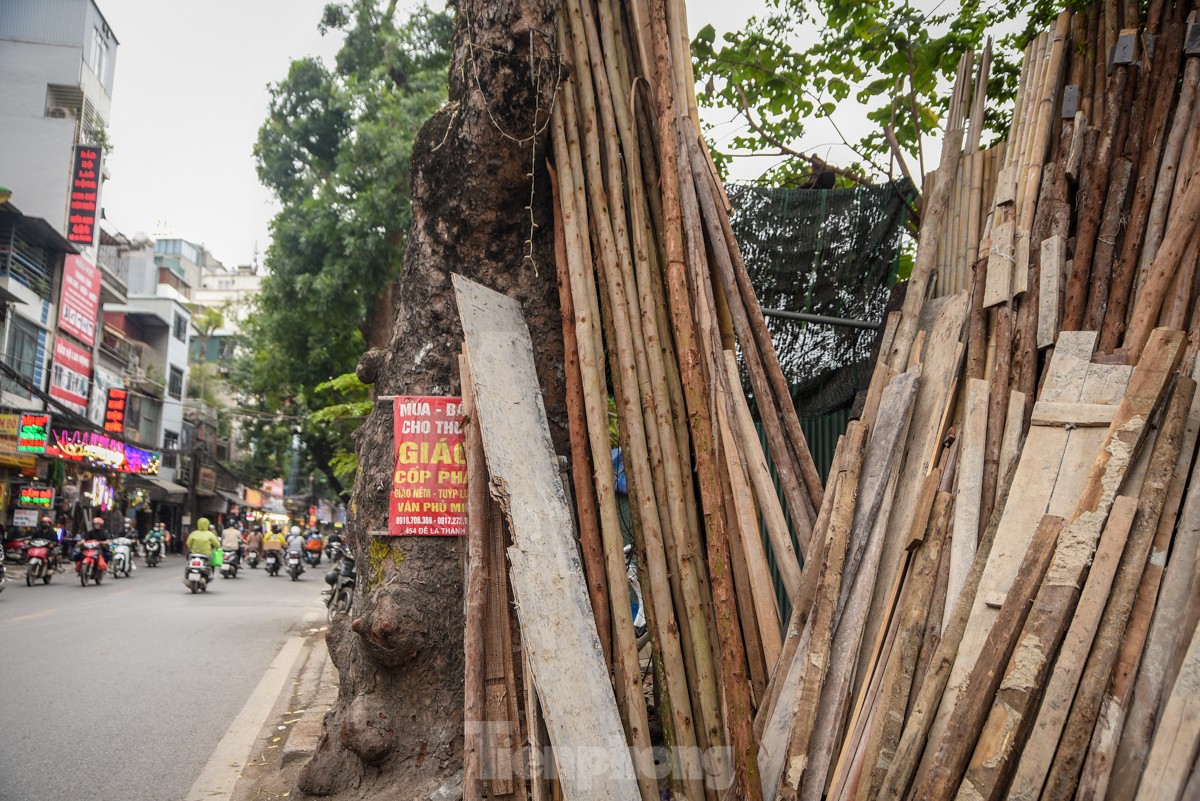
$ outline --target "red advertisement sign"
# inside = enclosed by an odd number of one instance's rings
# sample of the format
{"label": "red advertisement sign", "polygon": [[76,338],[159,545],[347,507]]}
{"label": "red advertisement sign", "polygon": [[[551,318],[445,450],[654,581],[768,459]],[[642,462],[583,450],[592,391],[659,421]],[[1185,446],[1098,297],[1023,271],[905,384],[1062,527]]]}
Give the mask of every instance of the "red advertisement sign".
{"label": "red advertisement sign", "polygon": [[81,414],[86,414],[91,373],[91,353],[69,342],[63,336],[55,337],[49,394]]}
{"label": "red advertisement sign", "polygon": [[127,396],[127,391],[123,389],[111,388],[108,390],[104,424],[105,432],[119,437],[123,435],[126,414]]}
{"label": "red advertisement sign", "polygon": [[86,345],[94,345],[96,334],[96,322],[100,307],[101,281],[100,271],[83,256],[68,255],[65,260],[59,312],[59,329],[69,334]]}
{"label": "red advertisement sign", "polygon": [[462,422],[461,397],[403,396],[394,400],[394,438],[395,460],[394,481],[389,510],[389,535],[394,536],[463,536],[466,532],[467,475]]}
{"label": "red advertisement sign", "polygon": [[90,146],[80,145],[76,147],[72,176],[67,229],[67,239],[74,243],[93,244],[97,214],[102,152],[100,148]]}

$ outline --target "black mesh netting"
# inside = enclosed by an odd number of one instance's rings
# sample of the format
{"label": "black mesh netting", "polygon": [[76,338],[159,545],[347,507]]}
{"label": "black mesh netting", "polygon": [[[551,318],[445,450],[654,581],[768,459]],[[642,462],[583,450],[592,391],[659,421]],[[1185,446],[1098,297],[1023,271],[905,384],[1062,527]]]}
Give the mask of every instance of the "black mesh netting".
{"label": "black mesh netting", "polygon": [[[903,239],[906,207],[903,199],[912,191],[907,182],[834,190],[769,188],[737,184],[726,186],[733,207],[732,224],[760,304],[764,308],[875,322],[882,320]],[[812,417],[849,406],[868,371],[876,330],[796,321],[767,316],[767,320],[785,377],[791,385],[799,417]]]}

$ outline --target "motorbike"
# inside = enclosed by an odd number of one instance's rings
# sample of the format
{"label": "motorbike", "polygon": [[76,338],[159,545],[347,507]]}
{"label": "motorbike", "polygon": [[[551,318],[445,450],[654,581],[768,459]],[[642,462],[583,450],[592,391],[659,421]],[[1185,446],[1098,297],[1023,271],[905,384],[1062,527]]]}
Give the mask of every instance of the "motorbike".
{"label": "motorbike", "polygon": [[81,585],[86,587],[89,580],[93,581],[96,585],[100,584],[107,568],[107,564],[102,553],[100,541],[88,539],[81,542],[79,546],[82,552],[82,559],[79,564],[79,574]]}
{"label": "motorbike", "polygon": [[19,564],[24,563],[27,557],[27,551],[29,542],[29,538],[24,536],[17,536],[4,541],[3,548],[6,559],[11,562]]}
{"label": "motorbike", "polygon": [[208,582],[211,576],[211,567],[209,554],[191,553],[188,557],[188,563],[185,574],[184,582],[193,595],[199,592],[206,592]]}
{"label": "motorbike", "polygon": [[112,560],[110,567],[114,580],[122,575],[129,577],[133,568],[132,559],[132,552],[133,540],[126,537],[118,537],[112,541]]}
{"label": "motorbike", "polygon": [[27,586],[31,586],[39,579],[45,584],[49,584],[53,574],[59,570],[59,562],[56,543],[42,538],[30,540],[27,552],[27,566],[25,579]]}
{"label": "motorbike", "polygon": [[147,567],[157,567],[162,558],[163,548],[163,542],[160,538],[154,537],[148,537],[145,541],[144,545],[145,549],[145,559]]}
{"label": "motorbike", "polygon": [[5,559],[3,548],[0,548],[0,592],[2,592],[7,579],[6,578],[6,572],[4,563]]}
{"label": "motorbike", "polygon": [[307,563],[312,566],[315,567],[320,564],[322,556],[322,552],[320,548],[313,549],[306,546],[304,553],[304,558]]}
{"label": "motorbike", "polygon": [[331,586],[322,593],[328,610],[327,617],[330,622],[338,613],[349,613],[351,607],[356,579],[356,562],[346,547],[338,543],[330,546],[334,551],[331,558],[336,566],[325,575],[325,582]]}
{"label": "motorbike", "polygon": [[289,550],[287,557],[288,572],[293,581],[297,581],[299,577],[304,571],[300,550]]}
{"label": "motorbike", "polygon": [[265,554],[265,569],[268,576],[277,576],[280,569],[280,552],[277,550],[268,550]]}
{"label": "motorbike", "polygon": [[248,551],[246,558],[247,565],[252,569],[256,569],[260,559],[259,551],[253,549]]}
{"label": "motorbike", "polygon": [[223,578],[227,579],[236,578],[240,566],[239,562],[237,549],[223,549],[223,561],[220,567],[220,571]]}

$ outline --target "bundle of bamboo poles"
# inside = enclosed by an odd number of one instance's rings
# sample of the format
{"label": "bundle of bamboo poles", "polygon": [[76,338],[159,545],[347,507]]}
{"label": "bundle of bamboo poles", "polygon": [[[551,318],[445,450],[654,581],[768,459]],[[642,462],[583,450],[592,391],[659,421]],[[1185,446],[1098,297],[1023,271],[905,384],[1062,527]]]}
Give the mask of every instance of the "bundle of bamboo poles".
{"label": "bundle of bamboo poles", "polygon": [[1138,4],[1098,2],[1067,11],[1026,49],[1012,126],[990,196],[980,197],[978,131],[989,57],[960,64],[940,165],[927,188],[916,264],[903,309],[889,318],[863,416],[852,424],[839,446],[779,661],[755,721],[764,796],[807,799],[942,798],[1192,798],[1200,794],[1200,719],[1194,708],[1200,672],[1200,596],[1192,590],[1200,547],[1200,473],[1194,469],[1200,408],[1195,392],[1200,325],[1195,303],[1200,255],[1199,104],[1200,33],[1190,4],[1153,0],[1141,18]]}
{"label": "bundle of bamboo poles", "polygon": [[[738,797],[760,797],[751,720],[782,650],[780,615],[759,523],[760,515],[789,598],[799,594],[802,576],[798,551],[808,547],[823,492],[731,228],[726,200],[700,136],[693,91],[684,9],[680,2],[570,0],[563,6],[559,37],[570,77],[559,92],[552,121],[559,283],[563,311],[574,492],[586,576],[601,641],[613,672],[617,701],[634,754],[643,799],[658,799],[661,791],[650,757],[649,718],[629,600],[607,418],[608,394],[615,396],[622,462],[628,483],[633,535],[659,693],[657,712],[672,759],[666,781],[681,799],[717,798],[717,788],[733,787]],[[734,349],[740,349],[783,491],[780,503],[737,376]]]}

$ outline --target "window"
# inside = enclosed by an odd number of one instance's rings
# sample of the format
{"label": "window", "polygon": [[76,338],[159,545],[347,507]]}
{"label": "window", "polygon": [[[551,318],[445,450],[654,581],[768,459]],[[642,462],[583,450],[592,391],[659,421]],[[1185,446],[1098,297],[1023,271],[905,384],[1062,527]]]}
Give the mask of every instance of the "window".
{"label": "window", "polygon": [[108,44],[102,31],[97,28],[93,28],[92,46],[88,65],[96,76],[104,83],[108,57]]}
{"label": "window", "polygon": [[187,342],[187,337],[188,321],[183,315],[175,314],[174,319],[173,334],[176,339],[182,342]]}
{"label": "window", "polygon": [[[34,383],[37,364],[37,350],[38,330],[34,325],[14,314],[11,319],[8,341],[5,350],[5,362],[31,383]],[[4,382],[5,389],[27,398],[31,395],[25,388],[6,378]]]}
{"label": "window", "polygon": [[182,399],[184,378],[183,371],[177,367],[171,366],[169,369],[168,394],[173,398],[177,399]]}
{"label": "window", "polygon": [[166,452],[179,448],[179,434],[175,432],[164,430],[163,437],[163,443],[162,466],[173,469],[177,467],[177,454]]}

